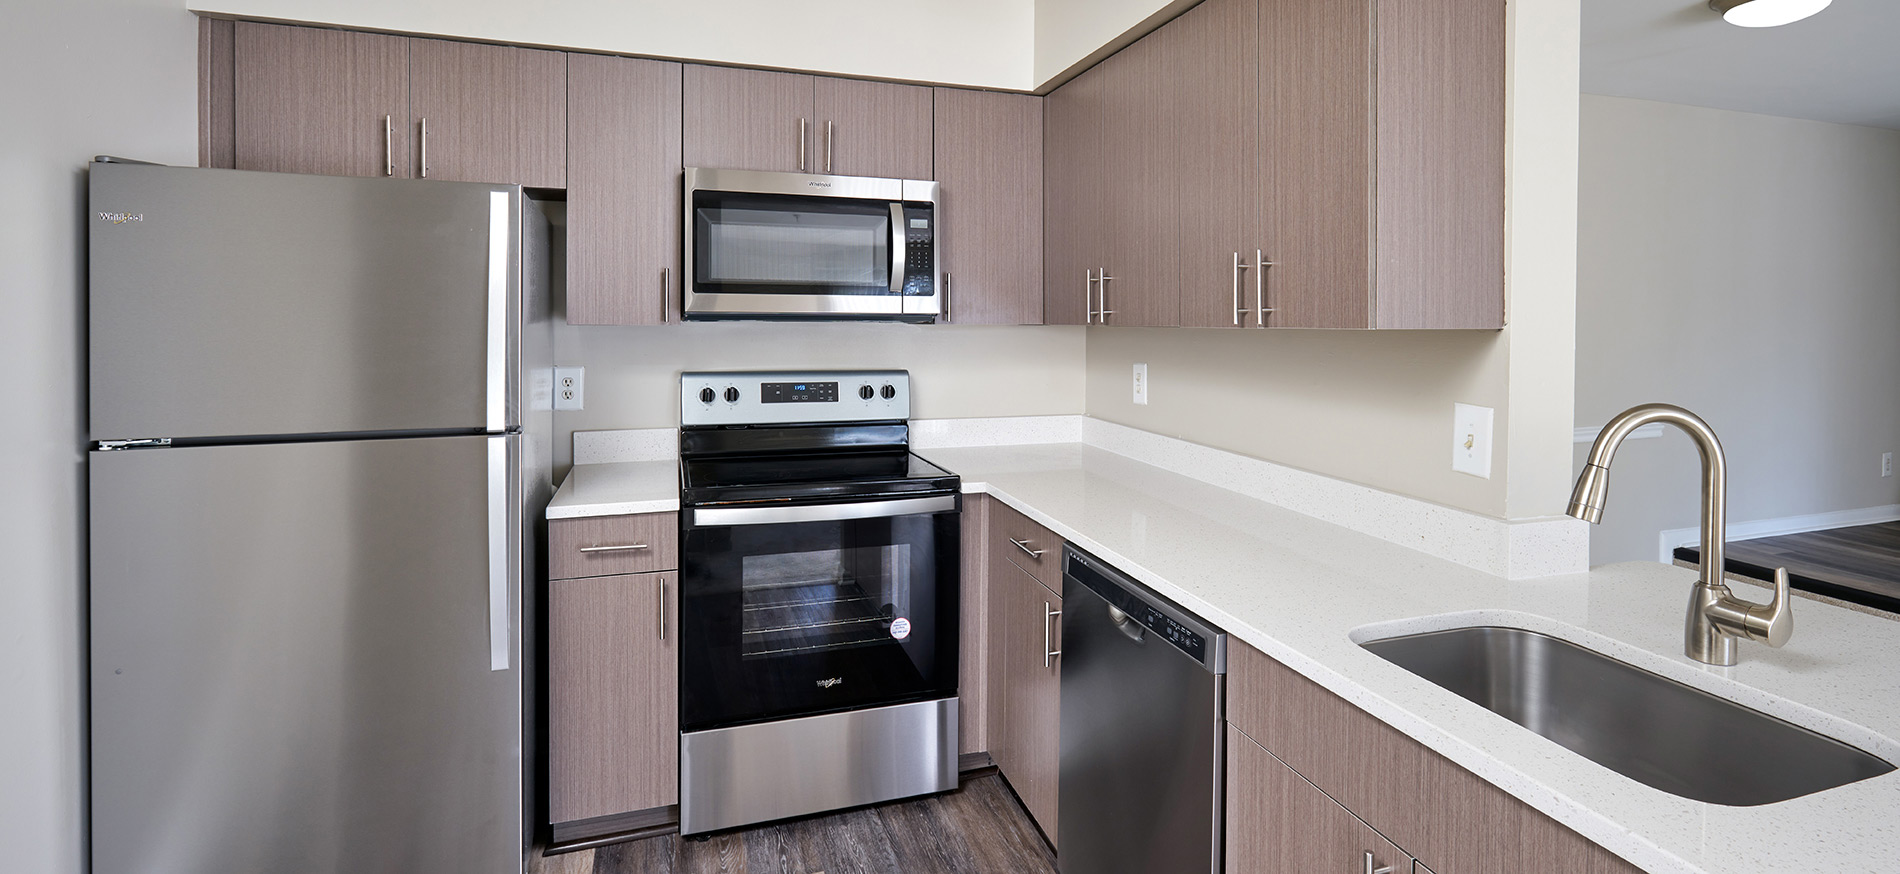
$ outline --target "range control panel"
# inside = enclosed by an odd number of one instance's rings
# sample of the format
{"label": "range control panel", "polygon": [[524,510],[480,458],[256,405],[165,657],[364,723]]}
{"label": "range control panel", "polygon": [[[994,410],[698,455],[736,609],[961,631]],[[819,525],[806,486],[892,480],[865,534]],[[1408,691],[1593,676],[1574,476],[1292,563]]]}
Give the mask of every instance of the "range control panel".
{"label": "range control panel", "polygon": [[740,372],[686,372],[681,375],[681,421],[683,425],[743,425],[908,420],[910,413],[910,384],[907,370],[880,371]]}

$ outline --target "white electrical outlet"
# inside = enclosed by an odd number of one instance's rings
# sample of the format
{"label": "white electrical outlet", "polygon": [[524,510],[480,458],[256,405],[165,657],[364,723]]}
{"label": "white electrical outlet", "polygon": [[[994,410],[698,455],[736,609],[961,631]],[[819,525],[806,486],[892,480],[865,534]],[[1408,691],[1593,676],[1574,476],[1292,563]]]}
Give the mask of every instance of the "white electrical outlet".
{"label": "white electrical outlet", "polygon": [[1893,452],[1887,452],[1882,454],[1881,461],[1881,477],[1891,477],[1893,474]]}
{"label": "white electrical outlet", "polygon": [[584,409],[584,367],[564,367],[556,366],[554,370],[555,391],[553,408],[557,411],[578,411]]}
{"label": "white electrical outlet", "polygon": [[1491,473],[1492,445],[1494,410],[1488,407],[1458,403],[1454,405],[1452,470],[1488,479]]}
{"label": "white electrical outlet", "polygon": [[1133,368],[1133,403],[1145,406],[1148,402],[1148,380],[1147,365],[1143,363],[1134,363]]}

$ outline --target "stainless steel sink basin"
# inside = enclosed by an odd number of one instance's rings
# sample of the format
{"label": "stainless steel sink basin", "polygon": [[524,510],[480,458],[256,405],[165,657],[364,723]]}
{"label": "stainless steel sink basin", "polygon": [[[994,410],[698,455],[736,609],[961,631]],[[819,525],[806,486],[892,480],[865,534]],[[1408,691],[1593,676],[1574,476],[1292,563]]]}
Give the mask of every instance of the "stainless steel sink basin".
{"label": "stainless steel sink basin", "polygon": [[1723,805],[1750,806],[1783,801],[1891,772],[1892,764],[1846,744],[1568,642],[1539,633],[1504,627],[1471,627],[1365,642],[1365,649],[1616,772],[1647,785],[1686,798]]}

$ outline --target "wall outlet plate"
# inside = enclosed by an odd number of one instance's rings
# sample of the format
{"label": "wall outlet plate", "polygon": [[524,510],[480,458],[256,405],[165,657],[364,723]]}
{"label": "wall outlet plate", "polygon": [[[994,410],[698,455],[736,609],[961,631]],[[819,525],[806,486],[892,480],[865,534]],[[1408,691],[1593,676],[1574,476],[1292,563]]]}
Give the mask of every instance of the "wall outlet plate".
{"label": "wall outlet plate", "polygon": [[1133,368],[1133,403],[1139,405],[1146,405],[1148,401],[1148,391],[1149,387],[1147,365],[1143,363],[1134,363]]}
{"label": "wall outlet plate", "polygon": [[1456,403],[1454,407],[1452,458],[1452,470],[1488,479],[1491,474],[1494,409],[1489,407]]}
{"label": "wall outlet plate", "polygon": [[584,367],[569,367],[555,366],[554,371],[554,400],[553,409],[557,411],[581,411],[584,407]]}

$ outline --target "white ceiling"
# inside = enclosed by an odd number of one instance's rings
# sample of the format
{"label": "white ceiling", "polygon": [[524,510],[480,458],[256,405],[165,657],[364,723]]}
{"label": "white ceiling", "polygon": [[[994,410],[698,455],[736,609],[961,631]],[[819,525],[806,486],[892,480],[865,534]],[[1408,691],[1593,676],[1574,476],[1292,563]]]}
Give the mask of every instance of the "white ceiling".
{"label": "white ceiling", "polygon": [[1729,25],[1707,7],[1706,0],[1583,0],[1582,87],[1588,93],[1638,98],[1798,118],[1900,129],[1900,0],[1839,0],[1812,18],[1783,27],[1754,29]]}

